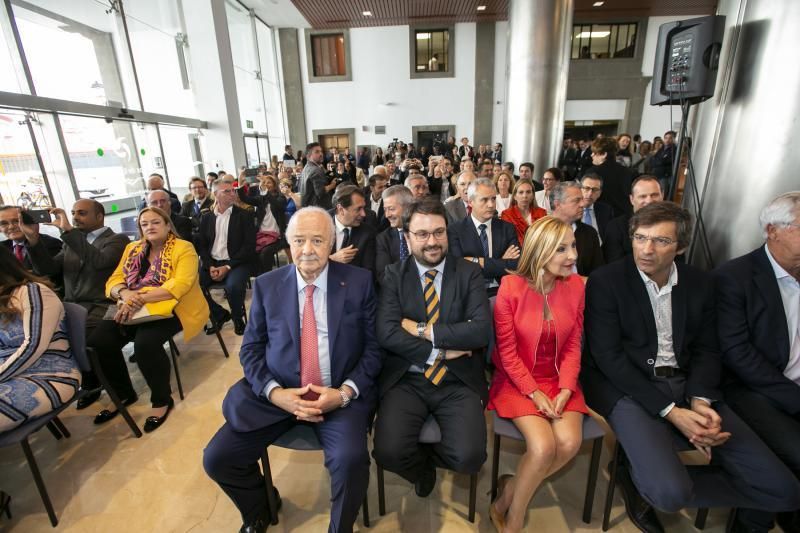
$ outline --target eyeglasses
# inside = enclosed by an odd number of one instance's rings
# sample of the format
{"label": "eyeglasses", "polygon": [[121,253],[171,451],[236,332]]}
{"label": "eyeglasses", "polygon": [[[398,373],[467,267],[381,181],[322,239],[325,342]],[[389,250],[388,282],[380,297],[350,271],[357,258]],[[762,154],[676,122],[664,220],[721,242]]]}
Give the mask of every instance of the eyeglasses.
{"label": "eyeglasses", "polygon": [[439,228],[432,232],[426,231],[422,231],[414,232],[409,230],[408,233],[414,236],[415,240],[419,242],[427,242],[432,234],[436,240],[442,240],[446,235],[446,228]]}
{"label": "eyeglasses", "polygon": [[584,192],[589,192],[594,193],[603,191],[601,187],[582,186],[581,189]]}
{"label": "eyeglasses", "polygon": [[664,237],[652,237],[636,233],[632,237],[634,241],[640,244],[644,244],[648,241],[652,241],[656,247],[665,248],[677,242],[677,241],[670,238]]}

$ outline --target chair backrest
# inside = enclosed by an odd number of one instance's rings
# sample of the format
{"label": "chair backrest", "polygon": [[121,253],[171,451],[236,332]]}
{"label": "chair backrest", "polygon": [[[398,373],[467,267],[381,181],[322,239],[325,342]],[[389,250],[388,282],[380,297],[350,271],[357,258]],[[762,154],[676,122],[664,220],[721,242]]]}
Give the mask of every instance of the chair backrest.
{"label": "chair backrest", "polygon": [[86,309],[76,303],[63,302],[67,324],[67,334],[69,338],[71,351],[76,360],[81,371],[91,371],[91,365],[86,350],[86,331],[87,313]]}
{"label": "chair backrest", "polygon": [[120,225],[122,232],[134,232],[138,233],[137,216],[131,216],[127,217],[120,218]]}

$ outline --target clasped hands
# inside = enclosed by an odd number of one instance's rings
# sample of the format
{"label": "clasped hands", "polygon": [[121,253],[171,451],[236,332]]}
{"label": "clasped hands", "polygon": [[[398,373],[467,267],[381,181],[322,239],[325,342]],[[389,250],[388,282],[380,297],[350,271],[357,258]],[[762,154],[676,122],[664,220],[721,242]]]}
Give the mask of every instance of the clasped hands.
{"label": "clasped hands", "polygon": [[538,389],[529,395],[529,396],[536,406],[538,410],[550,419],[561,419],[565,407],[573,392],[568,389],[561,389],[559,393],[552,399],[548,397],[545,393]]}
{"label": "clasped hands", "polygon": [[[276,387],[270,392],[269,401],[281,409],[294,415],[298,420],[307,422],[318,423],[324,420],[323,415],[342,406],[342,398],[338,389],[320,386],[313,384],[309,384],[299,388],[284,388]],[[317,393],[319,397],[315,400],[306,400],[302,397],[309,392]],[[351,399],[354,395],[353,389],[346,385],[341,386]]]}
{"label": "clasped hands", "polygon": [[213,266],[209,267],[209,275],[213,281],[219,281],[223,280],[231,269],[230,265],[222,265],[224,266],[215,267]]}
{"label": "clasped hands", "polygon": [[118,309],[114,317],[114,321],[118,323],[126,322],[134,314],[148,301],[146,298],[147,291],[143,289],[135,290],[127,289],[123,289],[119,291]]}
{"label": "clasped hands", "polygon": [[[417,330],[417,322],[408,318],[403,318],[401,325],[404,330],[411,335],[418,338],[419,336]],[[444,357],[447,360],[456,359],[463,356],[471,356],[471,351],[450,349],[445,350]],[[423,337],[430,342],[432,342],[432,324],[428,323],[425,328]]]}
{"label": "clasped hands", "polygon": [[721,417],[706,401],[698,398],[692,398],[689,409],[677,407],[672,408],[665,418],[674,425],[688,438],[690,442],[710,460],[712,454],[710,448],[724,444],[731,437],[731,433],[722,431],[721,424]]}

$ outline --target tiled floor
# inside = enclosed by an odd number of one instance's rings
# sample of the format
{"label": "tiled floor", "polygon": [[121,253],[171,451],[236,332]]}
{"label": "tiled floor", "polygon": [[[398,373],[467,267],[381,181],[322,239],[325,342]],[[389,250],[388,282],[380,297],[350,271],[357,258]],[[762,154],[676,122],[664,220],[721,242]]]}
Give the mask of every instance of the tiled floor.
{"label": "tiled floor", "polygon": [[[62,418],[73,437],[56,441],[46,429],[32,437],[31,443],[60,521],[58,529],[71,532],[236,532],[240,526],[240,517],[231,502],[206,476],[201,465],[202,449],[222,422],[221,403],[227,388],[242,376],[237,354],[241,338],[234,335],[230,323],[223,332],[232,356],[226,361],[214,337],[200,336],[187,345],[177,342],[182,352],[179,361],[186,398],[183,402],[176,398],[176,407],[164,427],[139,439],[133,437],[121,417],[103,426],[93,426],[92,417],[102,408],[96,404],[84,411],[68,410]],[[491,462],[487,461],[479,477],[476,523],[467,521],[468,478],[439,470],[436,490],[426,500],[416,497],[412,486],[390,473],[386,473],[387,515],[378,516],[375,468],[373,464],[369,500],[373,532],[430,532],[495,531],[487,517]],[[270,449],[272,471],[283,498],[280,524],[270,529],[277,531],[324,532],[328,528],[329,488],[321,452],[298,452]],[[574,462],[542,486],[529,507],[526,530],[539,533],[582,531],[600,531],[607,480],[605,467],[610,459],[609,445],[604,449],[592,520],[588,526],[580,520],[589,458],[588,443]],[[12,494],[12,521],[0,517],[0,530],[27,533],[52,531],[22,452],[18,446],[0,449],[0,489]],[[133,416],[141,426],[147,414],[148,390],[134,364],[130,367],[141,400],[131,408]],[[692,531],[693,510],[661,518],[669,532]],[[522,450],[520,443],[505,441],[501,455],[501,473],[512,471]],[[612,532],[636,532],[636,528],[626,519],[621,500],[616,496],[612,513]],[[711,510],[706,532],[724,532],[725,510]],[[364,532],[360,519],[356,527]]]}

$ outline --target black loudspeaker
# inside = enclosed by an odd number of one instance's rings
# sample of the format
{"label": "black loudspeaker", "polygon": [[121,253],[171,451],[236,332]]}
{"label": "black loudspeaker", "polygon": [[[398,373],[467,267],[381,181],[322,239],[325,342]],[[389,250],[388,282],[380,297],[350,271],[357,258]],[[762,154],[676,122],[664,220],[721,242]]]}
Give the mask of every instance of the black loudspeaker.
{"label": "black loudspeaker", "polygon": [[651,105],[677,104],[681,102],[698,103],[710,98],[714,92],[725,23],[725,16],[707,16],[662,24],[659,29],[658,40],[651,91]]}

